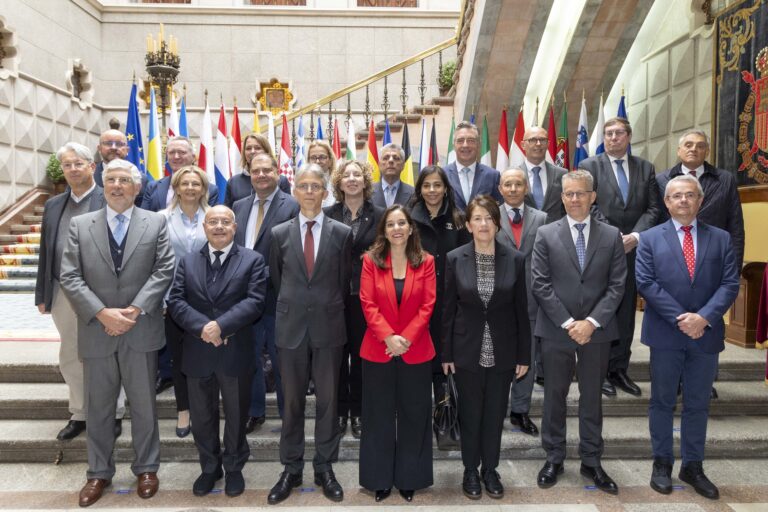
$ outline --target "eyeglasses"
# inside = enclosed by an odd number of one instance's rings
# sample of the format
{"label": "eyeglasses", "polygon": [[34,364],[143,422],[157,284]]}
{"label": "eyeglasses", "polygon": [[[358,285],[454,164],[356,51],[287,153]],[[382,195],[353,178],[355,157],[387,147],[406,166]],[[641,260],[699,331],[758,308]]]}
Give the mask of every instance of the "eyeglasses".
{"label": "eyeglasses", "polygon": [[541,144],[546,144],[548,140],[548,138],[531,138],[527,139],[524,139],[524,141],[534,145]]}
{"label": "eyeglasses", "polygon": [[75,162],[69,162],[61,163],[61,165],[62,169],[66,170],[73,169],[81,170],[85,168],[88,164],[89,162],[82,161],[79,161]]}
{"label": "eyeglasses", "polygon": [[205,220],[205,224],[210,227],[215,227],[219,225],[226,227],[233,225],[233,221],[230,219],[218,219],[213,218]]}
{"label": "eyeglasses", "polygon": [[688,201],[693,200],[699,196],[697,193],[692,192],[689,192],[685,193],[676,193],[666,197],[668,197],[674,201],[680,201],[683,199],[690,200]]}
{"label": "eyeglasses", "polygon": [[126,146],[126,143],[121,141],[103,141],[99,144],[106,147],[121,148]]}
{"label": "eyeglasses", "polygon": [[581,199],[585,197],[589,194],[593,192],[591,190],[589,191],[581,191],[563,192],[562,196],[570,200],[574,199]]}
{"label": "eyeglasses", "polygon": [[309,157],[310,162],[323,162],[329,160],[329,158],[327,155],[323,154],[324,155],[314,155]]}
{"label": "eyeglasses", "polygon": [[469,145],[473,145],[477,144],[477,138],[467,137],[469,138],[458,138],[455,140],[455,144],[458,145],[468,144]]}
{"label": "eyeglasses", "polygon": [[613,130],[605,131],[605,137],[608,138],[617,137],[621,137],[627,134],[628,132],[627,130],[619,129],[615,130]]}
{"label": "eyeglasses", "polygon": [[319,184],[315,183],[301,183],[297,185],[296,184],[295,188],[303,192],[311,191],[316,192],[323,190],[323,186]]}
{"label": "eyeglasses", "polygon": [[274,169],[270,167],[271,168],[251,169],[250,172],[253,175],[267,175],[271,174],[276,171]]}
{"label": "eyeglasses", "polygon": [[104,183],[111,185],[119,184],[122,185],[129,185],[134,183],[133,179],[128,177],[113,177],[111,176],[104,179]]}

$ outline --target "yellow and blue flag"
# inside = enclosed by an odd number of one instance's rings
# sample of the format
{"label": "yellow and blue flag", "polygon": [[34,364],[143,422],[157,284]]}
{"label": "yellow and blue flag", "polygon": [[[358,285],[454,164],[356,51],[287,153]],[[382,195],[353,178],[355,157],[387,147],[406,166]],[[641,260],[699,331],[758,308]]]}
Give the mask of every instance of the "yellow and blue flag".
{"label": "yellow and blue flag", "polygon": [[143,143],[137,100],[137,86],[134,82],[131,89],[126,125],[126,136],[128,144],[128,152],[126,159],[135,165],[142,173],[146,173]]}
{"label": "yellow and blue flag", "polygon": [[147,166],[146,171],[150,180],[159,180],[163,175],[163,167],[161,151],[161,142],[158,124],[157,108],[154,89],[150,87],[150,105],[149,126],[148,143]]}

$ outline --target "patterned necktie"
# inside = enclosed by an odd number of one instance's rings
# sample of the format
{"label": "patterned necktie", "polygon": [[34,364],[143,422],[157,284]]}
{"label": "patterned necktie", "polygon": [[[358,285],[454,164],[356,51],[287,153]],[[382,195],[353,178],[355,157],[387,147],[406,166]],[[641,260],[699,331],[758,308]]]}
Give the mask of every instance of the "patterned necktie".
{"label": "patterned necktie", "polygon": [[464,199],[466,204],[468,204],[470,200],[471,190],[471,185],[469,181],[469,176],[470,170],[468,167],[464,167],[461,172],[462,180],[462,191]]}
{"label": "patterned necktie", "polygon": [[531,169],[531,171],[533,174],[533,180],[532,195],[537,209],[543,209],[544,197],[543,186],[540,174],[541,168],[542,167],[536,166]]}
{"label": "patterned necktie", "polygon": [[693,280],[695,269],[695,254],[692,234],[691,233],[693,226],[681,226],[681,228],[684,232],[683,247],[683,253],[689,274],[690,279]]}
{"label": "patterned necktie", "polygon": [[127,228],[126,223],[127,218],[122,214],[115,215],[115,219],[118,223],[116,227],[113,232],[113,236],[118,245],[121,245],[125,236]]}
{"label": "patterned necktie", "polygon": [[622,195],[623,202],[626,204],[629,190],[629,188],[627,176],[623,166],[623,160],[615,160],[616,166],[617,179],[620,191]]}
{"label": "patterned necktie", "polygon": [[520,213],[520,209],[518,208],[511,208],[514,213],[514,215],[512,219],[512,223],[517,225],[522,223],[522,217]]}
{"label": "patterned necktie", "polygon": [[575,246],[578,260],[581,270],[584,270],[585,260],[586,246],[585,239],[583,231],[586,226],[586,223],[581,223],[573,225],[579,231],[577,238]]}
{"label": "patterned necktie", "polygon": [[312,229],[316,221],[306,221],[306,231],[304,243],[304,257],[308,278],[312,276],[314,265],[314,239]]}

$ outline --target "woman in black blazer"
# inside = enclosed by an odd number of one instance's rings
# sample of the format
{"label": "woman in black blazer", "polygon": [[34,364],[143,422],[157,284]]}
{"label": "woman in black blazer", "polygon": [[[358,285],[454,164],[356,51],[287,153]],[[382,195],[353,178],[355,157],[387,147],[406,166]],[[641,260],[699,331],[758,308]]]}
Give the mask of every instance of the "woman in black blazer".
{"label": "woman in black blazer", "polygon": [[376,228],[385,210],[372,204],[371,199],[373,192],[372,171],[368,163],[351,160],[341,163],[331,176],[333,190],[337,203],[324,208],[324,214],[351,227],[353,232],[352,261],[352,273],[349,298],[346,308],[347,343],[345,347],[340,373],[338,396],[338,417],[339,427],[342,432],[346,431],[348,419],[351,423],[352,434],[356,438],[360,438],[362,429],[361,415],[362,385],[360,350],[361,343],[366,330],[366,324],[359,297],[360,280],[362,268],[362,257],[376,238]]}
{"label": "woman in black blazer", "polygon": [[461,433],[462,460],[464,465],[463,492],[469,499],[479,499],[482,493],[481,478],[478,468],[482,463],[482,481],[489,497],[501,499],[504,491],[497,472],[503,426],[511,380],[524,376],[530,363],[530,325],[528,317],[524,258],[521,253],[495,240],[496,234],[500,228],[500,211],[494,199],[486,195],[479,195],[472,200],[466,209],[467,227],[473,238],[472,242],[450,252],[447,257],[443,321],[443,371],[455,373],[458,396],[458,410]]}

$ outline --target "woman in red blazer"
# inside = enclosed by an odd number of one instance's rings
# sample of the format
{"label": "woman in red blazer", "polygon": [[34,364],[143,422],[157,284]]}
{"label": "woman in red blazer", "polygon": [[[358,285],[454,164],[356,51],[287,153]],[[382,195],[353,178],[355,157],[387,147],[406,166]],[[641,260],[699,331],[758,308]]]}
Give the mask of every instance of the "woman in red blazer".
{"label": "woman in red blazer", "polygon": [[422,250],[418,233],[407,211],[398,204],[387,209],[378,225],[376,241],[364,256],[360,287],[360,301],[368,326],[361,345],[362,371],[362,421],[364,425],[360,446],[359,478],[361,486],[375,492],[376,502],[389,496],[393,485],[398,488],[404,499],[411,501],[415,490],[433,485],[431,423],[431,364],[435,351],[429,331],[429,324],[436,298],[434,258]]}

